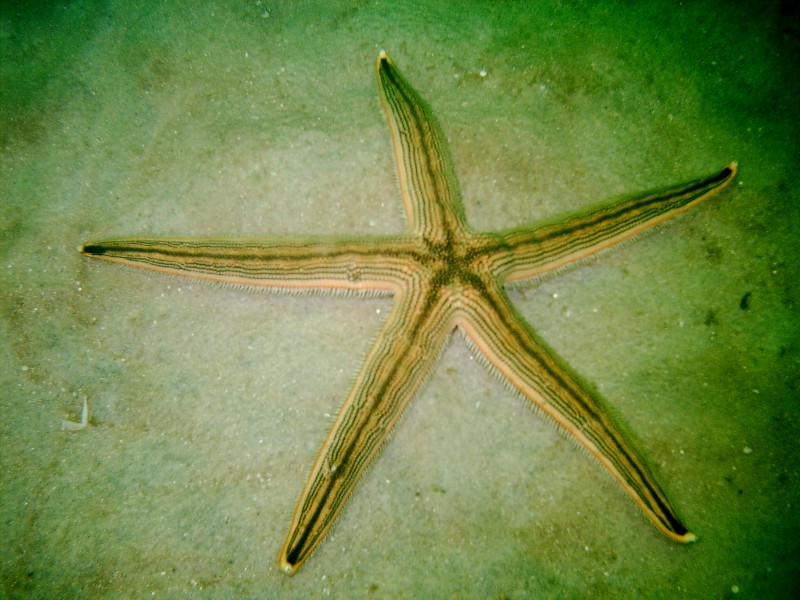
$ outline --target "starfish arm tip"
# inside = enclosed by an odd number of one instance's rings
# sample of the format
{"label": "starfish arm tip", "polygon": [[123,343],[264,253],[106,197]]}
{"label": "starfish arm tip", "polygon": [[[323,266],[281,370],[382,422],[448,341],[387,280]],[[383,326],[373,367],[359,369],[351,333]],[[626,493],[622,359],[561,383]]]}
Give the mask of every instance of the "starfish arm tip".
{"label": "starfish arm tip", "polygon": [[100,256],[104,254],[105,250],[102,244],[90,242],[82,244],[79,248],[79,252],[85,256],[94,257]]}
{"label": "starfish arm tip", "polygon": [[290,576],[294,575],[296,571],[296,566],[289,563],[282,557],[279,561],[279,565],[280,569],[285,575]]}

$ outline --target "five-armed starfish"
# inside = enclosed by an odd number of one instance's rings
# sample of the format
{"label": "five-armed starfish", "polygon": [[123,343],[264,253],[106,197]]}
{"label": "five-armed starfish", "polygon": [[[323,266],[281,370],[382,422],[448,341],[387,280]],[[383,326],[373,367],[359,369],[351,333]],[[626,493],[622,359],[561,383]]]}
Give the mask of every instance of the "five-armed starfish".
{"label": "five-armed starfish", "polygon": [[723,189],[736,176],[735,162],[713,176],[607,205],[554,223],[488,233],[474,232],[467,224],[446,140],[427,105],[402,76],[384,51],[379,54],[376,70],[381,98],[390,128],[408,227],[401,235],[374,237],[302,237],[287,239],[126,238],[87,243],[81,249],[88,257],[187,277],[278,290],[318,292],[329,290],[392,294],[396,301],[319,453],[293,517],[279,561],[284,572],[294,573],[325,537],[355,487],[435,361],[454,328],[460,328],[475,351],[532,404],[594,455],[660,530],[671,539],[685,543],[695,538],[677,517],[666,496],[641,457],[604,410],[602,400],[591,394],[529,327],[510,303],[503,286],[548,274],[611,247],[693,207]]}

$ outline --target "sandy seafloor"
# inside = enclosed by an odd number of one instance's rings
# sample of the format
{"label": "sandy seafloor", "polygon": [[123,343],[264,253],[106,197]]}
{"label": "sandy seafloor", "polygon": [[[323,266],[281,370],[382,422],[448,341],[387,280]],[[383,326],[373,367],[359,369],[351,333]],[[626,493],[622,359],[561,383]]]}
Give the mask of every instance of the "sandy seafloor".
{"label": "sandy seafloor", "polygon": [[[798,193],[798,16],[789,2],[441,2],[283,2],[223,0],[212,2],[5,2],[0,10],[0,124],[2,324],[0,447],[0,598],[787,598],[798,592],[800,479]],[[389,139],[374,80],[374,60],[383,47],[436,112],[449,138],[470,225],[488,230],[548,219],[618,196],[704,176],[739,160],[739,176],[726,192],[656,232],[510,298],[543,339],[602,394],[636,439],[698,542],[685,547],[664,539],[598,464],[546,424],[479,364],[457,334],[356,492],[331,536],[292,579],[278,571],[276,559],[312,460],[392,300],[272,295],[201,284],[91,261],[76,252],[83,241],[124,234],[209,235],[375,234],[400,232],[404,225]],[[91,407],[88,428],[63,432],[62,419],[78,419],[84,398]]]}

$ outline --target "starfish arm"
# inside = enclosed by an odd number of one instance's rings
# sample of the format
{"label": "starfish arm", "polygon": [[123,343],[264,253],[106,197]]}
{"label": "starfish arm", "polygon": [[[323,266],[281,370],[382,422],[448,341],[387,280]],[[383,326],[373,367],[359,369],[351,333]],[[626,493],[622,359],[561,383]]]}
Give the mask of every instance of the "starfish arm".
{"label": "starfish arm", "polygon": [[604,206],[559,222],[545,226],[510,230],[496,234],[500,241],[496,244],[504,251],[494,254],[491,270],[506,283],[544,275],[572,264],[628,240],[650,228],[687,211],[725,188],[736,177],[737,163],[732,163],[718,173],[709,177],[658,191],[646,193],[615,204]]}
{"label": "starfish arm", "polygon": [[467,230],[461,198],[445,136],[427,104],[405,79],[385,52],[381,51],[376,64],[376,73],[381,100],[391,133],[401,193],[409,227],[414,234],[442,238],[452,237],[456,233]]}
{"label": "starfish arm", "polygon": [[626,439],[621,429],[612,420],[600,399],[592,396],[573,374],[555,358],[555,354],[536,338],[510,304],[503,290],[489,286],[472,302],[467,303],[457,322],[475,347],[495,370],[518,390],[539,410],[554,421],[560,429],[571,436],[591,453],[615,478],[651,521],[666,535],[675,541],[690,542],[696,538],[680,521],[661,488],[639,454]]}
{"label": "starfish arm", "polygon": [[247,286],[299,291],[338,290],[362,292],[395,290],[407,273],[407,267],[419,245],[409,239],[398,237],[349,239],[333,238],[261,239],[243,240],[202,238],[126,238],[87,243],[80,249],[84,255],[101,260],[186,277]]}
{"label": "starfish arm", "polygon": [[279,559],[280,566],[286,573],[293,574],[320,543],[339,515],[358,481],[376,455],[415,392],[432,366],[453,326],[446,303],[420,301],[427,295],[420,290],[406,289],[400,294],[387,322],[371,350],[318,455],[298,504]]}

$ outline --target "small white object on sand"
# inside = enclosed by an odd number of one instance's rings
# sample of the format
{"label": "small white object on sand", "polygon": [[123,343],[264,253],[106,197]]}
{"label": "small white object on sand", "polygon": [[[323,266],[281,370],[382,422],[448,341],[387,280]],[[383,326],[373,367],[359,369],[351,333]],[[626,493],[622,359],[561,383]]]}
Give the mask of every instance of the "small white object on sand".
{"label": "small white object on sand", "polygon": [[84,429],[87,425],[89,416],[87,399],[84,397],[83,407],[81,414],[81,418],[79,422],[76,422],[65,420],[62,421],[62,429],[69,431],[78,431]]}

